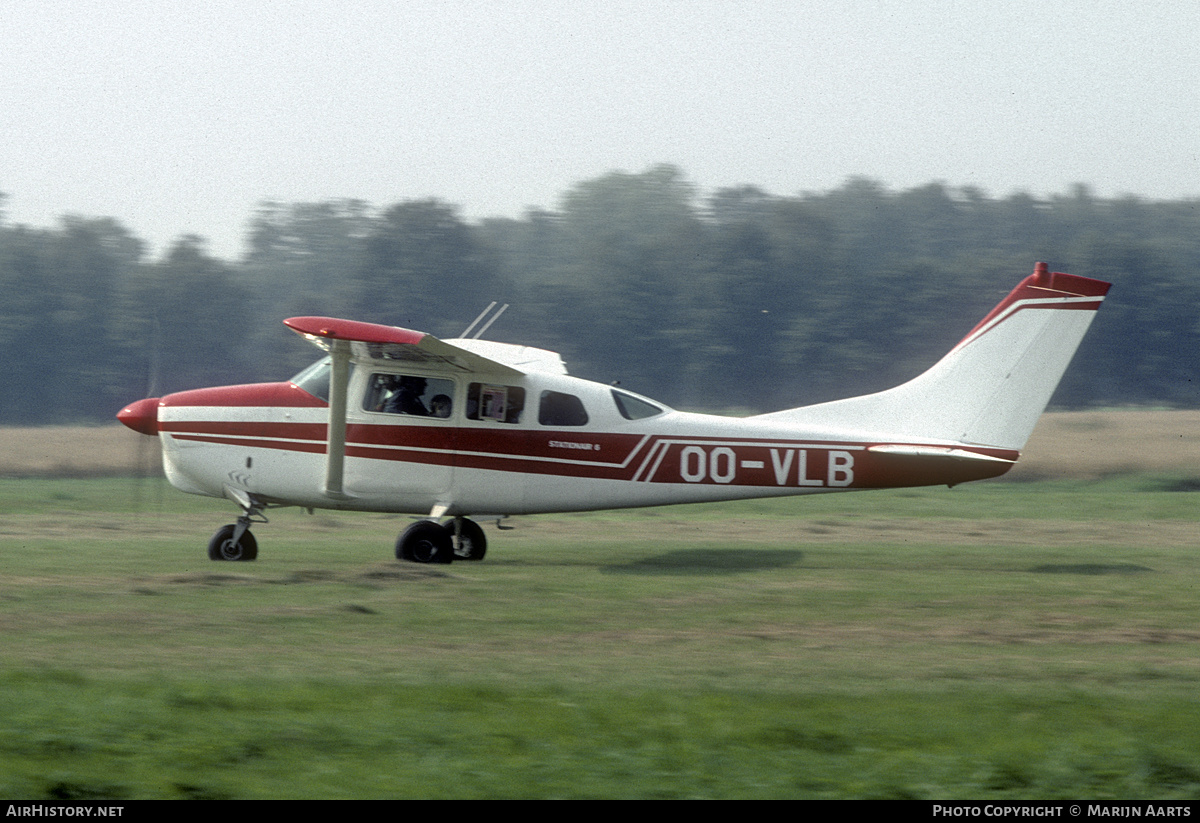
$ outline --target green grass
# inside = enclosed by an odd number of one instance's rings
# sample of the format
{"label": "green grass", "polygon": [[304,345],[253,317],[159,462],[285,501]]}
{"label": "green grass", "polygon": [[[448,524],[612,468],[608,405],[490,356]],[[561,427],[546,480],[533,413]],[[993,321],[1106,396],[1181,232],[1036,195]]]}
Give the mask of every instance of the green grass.
{"label": "green grass", "polygon": [[29,798],[588,797],[643,798],[897,797],[934,798],[1195,798],[1200,791],[1200,643],[1194,539],[1200,499],[1174,478],[1131,477],[1092,483],[979,484],[965,487],[518,519],[515,532],[487,531],[491,545],[485,562],[426,568],[392,560],[391,545],[407,517],[271,511],[271,524],[256,527],[261,560],[250,564],[211,564],[203,550],[211,531],[232,519],[233,507],[128,481],[3,481],[0,487],[0,795]]}
{"label": "green grass", "polygon": [[53,707],[53,711],[15,711],[0,739],[10,791],[18,796],[87,797],[440,797],[444,798],[603,797],[663,798],[850,797],[1189,797],[1198,789],[1196,713],[1181,701],[1148,709],[1131,700],[1102,699],[1073,688],[1052,696],[969,688],[946,691],[884,690],[871,694],[716,691],[631,691],[565,684],[556,687],[443,684],[426,689],[248,678],[233,684],[123,682],[120,686],[55,672],[0,679],[20,703]]}

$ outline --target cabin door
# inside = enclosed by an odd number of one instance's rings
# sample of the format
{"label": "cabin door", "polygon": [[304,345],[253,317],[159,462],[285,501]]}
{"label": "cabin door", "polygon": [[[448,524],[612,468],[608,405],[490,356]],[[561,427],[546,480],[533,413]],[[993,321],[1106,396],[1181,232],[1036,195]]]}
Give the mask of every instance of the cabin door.
{"label": "cabin door", "polygon": [[348,409],[345,485],[348,493],[360,495],[439,495],[449,490],[454,474],[456,382],[448,378],[430,375],[365,370],[365,378],[356,394],[362,403]]}

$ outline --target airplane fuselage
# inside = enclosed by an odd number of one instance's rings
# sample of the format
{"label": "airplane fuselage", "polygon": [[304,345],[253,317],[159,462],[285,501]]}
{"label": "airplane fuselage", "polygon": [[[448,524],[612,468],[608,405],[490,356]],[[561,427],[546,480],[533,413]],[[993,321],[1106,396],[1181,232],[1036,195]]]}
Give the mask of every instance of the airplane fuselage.
{"label": "airplane fuselage", "polygon": [[[675,411],[618,389],[564,375],[466,376],[408,366],[390,372],[369,364],[354,368],[348,387],[344,476],[340,494],[331,494],[322,486],[327,453],[328,402],[292,383],[259,384],[188,391],[162,397],[157,414],[167,476],[177,488],[194,493],[227,498],[227,489],[238,489],[267,502],[311,507],[422,514],[442,505],[447,515],[520,514],[643,506],[879,488],[956,483],[1003,474],[1019,454],[1011,450],[972,446],[968,460],[962,444],[930,441],[898,443],[874,432],[807,431],[758,421]],[[405,379],[424,380],[449,402],[444,417],[382,408],[374,386]],[[480,414],[480,395],[501,406]]]}

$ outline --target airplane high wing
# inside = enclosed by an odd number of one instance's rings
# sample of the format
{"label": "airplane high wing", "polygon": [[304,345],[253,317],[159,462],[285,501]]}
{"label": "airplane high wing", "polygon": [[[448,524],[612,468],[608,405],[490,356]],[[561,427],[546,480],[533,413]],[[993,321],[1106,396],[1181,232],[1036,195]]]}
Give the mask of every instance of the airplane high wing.
{"label": "airplane high wing", "polygon": [[[460,345],[455,345],[424,333],[396,327],[364,322],[316,316],[286,318],[284,324],[315,344],[333,354],[343,350],[349,356],[366,359],[430,365],[444,365],[463,372],[475,371],[514,375],[523,374],[521,370],[507,364],[497,357],[488,358]],[[469,344],[477,341],[454,341]]]}
{"label": "airplane high wing", "polygon": [[421,332],[385,325],[320,316],[286,318],[284,324],[326,351],[333,351],[339,340],[348,343],[351,357],[419,363],[441,363],[459,370],[514,375],[532,372],[568,374],[559,353],[533,347],[476,339],[458,338],[443,340]]}
{"label": "airplane high wing", "polygon": [[952,350],[918,378],[884,392],[745,418],[681,412],[626,390],[572,377],[556,352],[471,338],[442,340],[413,330],[328,317],[290,317],[285,324],[329,354],[287,382],[198,389],[135,402],[120,412],[119,419],[138,432],[161,437],[166,477],[182,491],[232,500],[244,513],[213,536],[208,553],[213,560],[249,560],[258,554],[249,524],[264,521],[263,510],[279,506],[407,513],[421,517],[397,539],[396,557],[425,563],[483,558],[487,541],[476,520],[514,515],[928,485],[951,485],[1001,475],[1013,465],[1110,288],[1107,282],[1056,272],[1041,263]]}

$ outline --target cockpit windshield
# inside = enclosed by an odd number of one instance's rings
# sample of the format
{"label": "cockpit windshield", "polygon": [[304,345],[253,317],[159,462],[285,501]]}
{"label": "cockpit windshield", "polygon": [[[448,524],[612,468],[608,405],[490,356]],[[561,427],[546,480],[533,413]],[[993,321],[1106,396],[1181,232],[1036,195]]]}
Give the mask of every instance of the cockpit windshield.
{"label": "cockpit windshield", "polygon": [[292,378],[289,382],[309,393],[327,402],[329,401],[331,374],[331,358],[325,357],[306,368]]}

